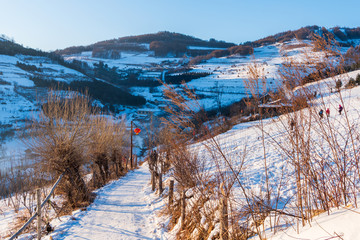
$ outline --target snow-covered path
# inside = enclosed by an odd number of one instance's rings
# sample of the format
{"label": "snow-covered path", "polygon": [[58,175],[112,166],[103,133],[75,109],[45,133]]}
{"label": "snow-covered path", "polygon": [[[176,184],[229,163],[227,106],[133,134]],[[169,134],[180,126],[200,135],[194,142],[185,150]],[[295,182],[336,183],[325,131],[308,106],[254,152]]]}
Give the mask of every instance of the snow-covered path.
{"label": "snow-covered path", "polygon": [[125,177],[106,186],[98,191],[96,200],[88,207],[87,211],[77,212],[72,216],[76,219],[63,222],[57,226],[53,235],[54,239],[98,239],[157,239],[157,223],[153,216],[155,208],[154,205],[157,198],[149,189],[149,185],[150,175],[147,163],[144,163],[139,169],[128,173]]}

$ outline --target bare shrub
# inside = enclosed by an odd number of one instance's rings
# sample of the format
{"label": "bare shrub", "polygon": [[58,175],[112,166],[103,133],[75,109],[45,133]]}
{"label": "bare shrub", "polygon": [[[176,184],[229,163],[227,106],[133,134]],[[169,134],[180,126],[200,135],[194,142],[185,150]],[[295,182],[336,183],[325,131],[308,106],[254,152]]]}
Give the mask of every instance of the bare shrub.
{"label": "bare shrub", "polygon": [[90,122],[92,129],[91,133],[89,137],[89,149],[88,153],[92,164],[93,170],[93,181],[96,181],[95,185],[100,186],[104,184],[110,179],[111,175],[110,169],[111,165],[115,168],[116,177],[120,175],[120,171],[123,171],[122,154],[123,150],[122,148],[125,142],[124,138],[125,132],[125,124],[123,120],[118,124],[115,123],[114,120],[104,116],[99,115],[91,118]]}
{"label": "bare shrub", "polygon": [[[211,125],[202,125],[208,120],[197,99],[196,95],[184,83],[182,91],[178,92],[172,87],[165,85],[165,95],[170,99],[172,104],[169,107],[170,119],[163,119],[163,123],[166,127],[166,137],[162,137],[162,149],[167,149],[169,156],[171,166],[170,171],[171,175],[177,182],[175,202],[171,214],[171,227],[181,220],[182,231],[178,233],[178,239],[184,239],[188,238],[195,239],[203,239],[215,234],[217,228],[215,227],[216,221],[220,221],[217,216],[222,211],[220,198],[230,202],[232,201],[231,193],[235,182],[237,182],[243,166],[245,153],[246,151],[239,155],[238,159],[230,159],[219,143],[214,134],[217,131],[210,129]],[[234,238],[236,232],[241,232],[237,220],[236,222],[237,210],[229,206],[229,212],[228,219],[232,223],[230,236]],[[195,136],[201,134],[207,141],[197,147],[202,147],[206,150],[200,156],[195,149],[190,150],[187,144],[195,141]],[[186,203],[185,219],[181,218],[182,212],[182,196],[185,191]]]}
{"label": "bare shrub", "polygon": [[74,208],[80,206],[89,201],[89,192],[81,174],[83,164],[86,162],[85,151],[84,150],[89,144],[88,140],[92,131],[89,119],[90,115],[94,113],[94,109],[90,104],[89,98],[85,95],[80,95],[73,92],[68,92],[65,96],[63,92],[50,91],[48,98],[42,106],[42,110],[38,117],[33,120],[33,135],[28,142],[33,151],[40,159],[39,163],[43,171],[49,172],[56,177],[65,172],[65,176],[60,188],[65,194],[70,205]]}

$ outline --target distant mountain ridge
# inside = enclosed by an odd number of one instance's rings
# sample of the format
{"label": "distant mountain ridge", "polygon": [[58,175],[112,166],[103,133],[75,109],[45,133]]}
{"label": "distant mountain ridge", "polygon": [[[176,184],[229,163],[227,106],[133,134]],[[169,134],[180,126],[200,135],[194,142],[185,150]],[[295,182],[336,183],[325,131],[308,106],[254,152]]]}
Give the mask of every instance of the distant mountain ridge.
{"label": "distant mountain ridge", "polygon": [[[85,51],[99,51],[99,49],[108,50],[139,51],[139,52],[143,51],[154,50],[158,55],[162,55],[166,54],[171,51],[178,52],[185,52],[189,46],[193,46],[213,48],[226,48],[231,47],[236,45],[234,43],[230,43],[223,41],[218,41],[212,38],[208,41],[197,38],[187,35],[165,31],[157,33],[123,37],[117,39],[107,40],[102,41],[86,46],[75,46],[55,51],[58,54],[63,55],[67,55],[76,54]],[[149,47],[142,45],[144,44],[149,44]]]}
{"label": "distant mountain ridge", "polygon": [[[218,41],[212,38],[208,41],[187,35],[182,34],[178,33],[165,31],[163,31],[153,34],[146,34],[135,36],[131,36],[123,37],[113,40],[108,40],[123,43],[129,42],[144,43],[149,43],[149,44],[154,41],[172,41],[182,43],[188,45],[200,46],[207,47],[214,47],[225,48],[230,47],[236,45],[233,43],[228,43],[224,41]],[[103,42],[98,42],[101,43]]]}
{"label": "distant mountain ridge", "polygon": [[[255,41],[250,41],[237,45],[233,43],[229,43],[224,41],[219,41],[212,38],[207,41],[191,36],[172,32],[164,31],[156,33],[133,36],[122,37],[115,39],[101,41],[87,46],[74,46],[55,51],[55,53],[62,55],[69,55],[76,54],[87,51],[93,51],[93,57],[109,56],[115,59],[121,57],[121,51],[128,51],[143,52],[151,50],[158,56],[166,56],[170,54],[173,56],[180,57],[184,54],[194,57],[204,55],[208,55],[215,50],[223,50],[227,49],[228,51],[224,51],[219,54],[219,51],[212,54],[214,56],[223,56],[227,54],[240,53],[244,52],[243,49],[239,50],[234,47],[239,46],[244,46],[257,47],[282,42],[289,41],[295,38],[302,40],[311,40],[315,34],[322,36],[326,34],[339,42],[343,46],[348,46],[352,45],[351,40],[356,39],[360,39],[360,28],[334,27],[328,29],[314,25],[300,28],[300,29],[287,31],[268,36]],[[203,47],[203,49],[192,49],[192,46]],[[246,49],[245,54],[251,54],[250,50]]]}

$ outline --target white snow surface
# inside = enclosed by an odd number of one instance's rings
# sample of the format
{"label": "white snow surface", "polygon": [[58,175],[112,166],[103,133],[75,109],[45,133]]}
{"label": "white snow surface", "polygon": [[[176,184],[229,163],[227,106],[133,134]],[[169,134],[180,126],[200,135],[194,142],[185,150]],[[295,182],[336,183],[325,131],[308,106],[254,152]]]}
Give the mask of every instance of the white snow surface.
{"label": "white snow surface", "polygon": [[353,209],[350,207],[345,207],[338,209],[334,209],[329,213],[324,213],[317,217],[313,218],[312,226],[308,225],[299,228],[299,235],[296,228],[291,227],[285,230],[281,231],[277,234],[266,239],[276,240],[280,240],[297,239],[305,240],[309,239],[318,240],[334,239],[353,240],[360,239],[360,233],[358,225],[360,221],[360,208]]}
{"label": "white snow surface", "polygon": [[56,229],[51,235],[55,239],[67,239],[71,240],[80,239],[116,239],[120,240],[143,239],[162,239],[162,230],[157,220],[156,214],[163,204],[151,190],[149,183],[150,175],[148,168],[148,164],[144,163],[139,169],[129,173],[124,177],[119,180],[113,182],[98,190],[96,200],[84,211],[78,211],[73,214],[71,218],[69,216],[63,217],[61,224],[58,219],[52,222]]}

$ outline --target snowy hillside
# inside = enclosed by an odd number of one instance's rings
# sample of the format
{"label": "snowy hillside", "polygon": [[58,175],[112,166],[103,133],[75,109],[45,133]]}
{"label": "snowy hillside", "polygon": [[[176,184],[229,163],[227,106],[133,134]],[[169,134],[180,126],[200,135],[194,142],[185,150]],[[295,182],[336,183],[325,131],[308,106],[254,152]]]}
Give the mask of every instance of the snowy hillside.
{"label": "snowy hillside", "polygon": [[[348,140],[346,138],[347,120],[352,128],[358,129],[359,125],[360,87],[341,91],[341,95],[336,92],[331,93],[327,85],[332,80],[328,79],[318,83],[325,88],[315,88],[323,90],[318,98],[312,101],[311,107],[289,115],[284,115],[271,119],[264,120],[263,127],[259,121],[240,124],[233,127],[230,131],[215,137],[225,155],[235,166],[241,162],[241,156],[245,155],[245,161],[241,173],[241,180],[246,187],[248,194],[252,193],[265,196],[266,190],[266,174],[264,166],[264,150],[266,155],[270,186],[272,195],[281,197],[270,201],[279,209],[292,212],[296,207],[296,179],[288,176],[294,176],[294,169],[291,163],[290,156],[286,156],[284,149],[290,146],[292,132],[289,119],[295,118],[299,125],[306,125],[310,118],[314,118],[309,135],[309,141],[311,141],[311,150],[328,159],[329,163],[333,161],[334,157],[331,153],[331,145],[327,143],[321,129],[324,125],[336,129],[333,133],[340,148],[347,149]],[[356,224],[360,217],[360,211],[354,204],[347,206],[343,205],[338,208],[331,208],[329,217],[325,212],[320,217],[315,217],[312,224],[313,228],[309,226],[300,229],[300,235],[297,234],[296,220],[288,230],[290,218],[286,217],[277,219],[285,225],[276,230],[278,234],[272,238],[273,233],[268,225],[268,221],[272,222],[276,221],[276,217],[268,217],[263,232],[267,239],[358,239],[360,235],[357,230]],[[213,159],[208,149],[215,146],[209,141],[199,143],[191,146],[192,151],[202,159]],[[235,200],[234,205],[246,205],[244,194],[237,183],[234,188]],[[330,114],[328,118],[316,120],[318,110],[330,108]],[[360,73],[356,71],[340,78],[344,81]],[[217,165],[208,161],[210,171],[217,172]],[[345,107],[346,115],[338,113],[339,103]],[[359,143],[358,139],[353,143],[357,146],[349,146],[358,149]],[[262,142],[262,132],[265,132],[265,143]],[[337,78],[333,78],[331,84],[335,84]],[[358,190],[354,190],[355,197],[359,194]],[[324,131],[328,134],[329,129]]]}
{"label": "snowy hillside", "polygon": [[[309,52],[310,47],[303,44],[296,40],[284,43],[280,43],[254,48],[254,55],[248,56],[233,55],[227,57],[213,58],[205,62],[191,67],[190,72],[209,72],[209,76],[193,80],[187,84],[200,96],[200,103],[208,110],[217,108],[216,97],[220,95],[221,106],[227,106],[249,95],[246,89],[245,82],[249,77],[248,70],[249,65],[256,63],[262,68],[266,79],[265,86],[261,88],[268,90],[276,90],[279,86],[278,67],[285,61],[285,57],[293,59],[300,59],[304,57],[305,52]],[[110,67],[117,67],[119,72],[128,71],[135,69],[142,71],[140,77],[144,77],[153,78],[153,82],[157,79],[165,80],[162,75],[170,68],[176,69],[181,67],[183,63],[189,60],[185,58],[165,58],[153,57],[151,52],[145,53],[124,53],[120,59],[103,59],[91,57],[91,52],[84,52],[80,54],[74,54],[70,56],[64,56],[68,61],[75,60],[83,61],[87,63],[91,66],[95,63],[102,61]],[[161,93],[163,87],[153,87],[150,92],[149,87],[132,87],[132,93],[144,96],[147,100],[154,101],[164,101]],[[149,104],[149,108],[157,108],[156,105]],[[295,46],[290,49],[286,49],[287,46]]]}
{"label": "snowy hillside", "polygon": [[[187,63],[194,58],[188,53],[175,57],[169,54],[165,57],[156,56],[155,52],[150,50],[150,43],[163,34],[173,37],[179,35],[166,32],[121,38],[102,42],[83,47],[72,47],[59,51],[67,61],[79,60],[86,63],[91,67],[100,62],[106,64],[111,68],[116,68],[117,73],[125,77],[131,74],[135,74],[139,80],[147,80],[154,81],[154,87],[130,86],[131,92],[136,95],[144,96],[148,101],[147,108],[159,110],[156,102],[165,103],[161,94],[162,88],[156,84],[159,79],[166,82],[166,74],[177,75],[187,72],[200,72],[209,73],[209,76],[193,80],[188,83],[195,91],[201,99],[200,103],[208,110],[217,109],[218,105],[227,106],[244,98],[248,94],[244,83],[249,77],[247,70],[249,65],[256,63],[263,69],[265,80],[261,87],[265,91],[275,91],[280,85],[278,73],[279,66],[285,61],[302,59],[311,55],[318,61],[322,60],[321,55],[311,51],[310,35],[314,33],[323,36],[327,33],[332,34],[333,38],[342,44],[340,50],[344,54],[352,44],[356,46],[360,40],[357,38],[357,29],[339,28],[326,29],[315,26],[311,26],[270,36],[253,42],[248,43],[244,46],[254,46],[254,55],[228,54],[223,57],[214,57],[192,66],[188,69]],[[95,45],[100,49],[111,51],[111,46],[121,48],[124,43],[144,48],[140,50],[119,50],[119,58],[114,59],[94,57]],[[208,50],[227,51],[226,48],[216,47],[197,46],[189,44],[186,49],[195,50]],[[195,40],[191,37],[180,35],[183,38]],[[294,36],[300,36],[300,40],[296,40]],[[76,52],[67,56],[67,52]],[[114,83],[121,85],[121,81]],[[81,52],[81,48],[87,50]]]}
{"label": "snowy hillside", "polygon": [[199,102],[204,103],[205,109],[211,109],[216,107],[216,96],[219,91],[221,94],[221,101],[223,106],[229,105],[241,99],[250,95],[248,88],[245,83],[250,77],[248,70],[250,65],[257,64],[264,74],[266,80],[261,86],[262,91],[276,91],[280,85],[278,73],[279,67],[285,60],[285,56],[289,55],[294,59],[301,59],[305,51],[308,50],[308,47],[300,47],[284,51],[283,48],[288,45],[294,45],[301,44],[296,40],[283,44],[275,44],[262,47],[254,48],[254,55],[248,56],[241,56],[235,55],[228,57],[210,59],[205,63],[194,66],[193,71],[209,71],[212,73],[210,76],[194,80],[187,84],[195,89],[198,94],[207,96]]}
{"label": "snowy hillside", "polygon": [[[0,130],[1,152],[1,171],[7,168],[11,165],[15,166],[15,158],[23,156],[26,148],[22,142],[18,139],[18,135],[24,127],[24,121],[34,116],[34,115],[39,108],[39,104],[47,94],[45,90],[36,87],[30,78],[34,76],[40,76],[44,78],[52,79],[61,82],[68,82],[80,80],[87,81],[89,78],[78,72],[55,63],[54,64],[50,58],[42,57],[19,55],[14,56],[0,55]],[[41,72],[26,71],[17,66],[17,63],[22,63],[28,65],[36,66]]]}
{"label": "snowy hillside", "polygon": [[[181,58],[169,58],[155,57],[153,51],[143,53],[131,52],[126,52],[122,54],[120,59],[108,59],[92,57],[92,52],[82,52],[81,54],[77,54],[65,56],[65,60],[70,61],[75,60],[73,59],[84,61],[88,63],[91,67],[95,63],[102,61],[107,64],[111,67],[116,67],[120,70],[135,69],[152,69],[156,68],[156,66],[160,65],[163,67],[167,67],[167,64],[173,62],[177,63]],[[161,75],[159,74],[158,78]]]}

